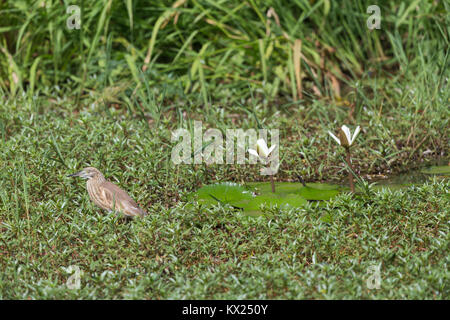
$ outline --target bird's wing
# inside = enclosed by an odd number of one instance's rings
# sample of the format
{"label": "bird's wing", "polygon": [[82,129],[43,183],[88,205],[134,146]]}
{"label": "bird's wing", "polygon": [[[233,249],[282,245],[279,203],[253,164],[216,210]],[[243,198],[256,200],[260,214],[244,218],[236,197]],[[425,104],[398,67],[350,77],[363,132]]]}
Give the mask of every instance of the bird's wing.
{"label": "bird's wing", "polygon": [[114,184],[108,181],[102,183],[101,187],[104,198],[106,198],[107,202],[111,204],[111,209],[115,208],[122,211],[125,215],[130,216],[143,216],[147,214],[144,210],[142,210],[136,202],[123,190]]}

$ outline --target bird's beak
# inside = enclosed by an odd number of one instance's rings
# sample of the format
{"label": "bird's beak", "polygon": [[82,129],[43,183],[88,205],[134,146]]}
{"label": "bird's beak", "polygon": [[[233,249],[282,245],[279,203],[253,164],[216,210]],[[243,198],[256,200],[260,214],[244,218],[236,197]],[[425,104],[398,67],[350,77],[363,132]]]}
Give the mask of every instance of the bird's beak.
{"label": "bird's beak", "polygon": [[80,171],[69,175],[66,176],[68,177],[76,177],[81,175],[82,171]]}

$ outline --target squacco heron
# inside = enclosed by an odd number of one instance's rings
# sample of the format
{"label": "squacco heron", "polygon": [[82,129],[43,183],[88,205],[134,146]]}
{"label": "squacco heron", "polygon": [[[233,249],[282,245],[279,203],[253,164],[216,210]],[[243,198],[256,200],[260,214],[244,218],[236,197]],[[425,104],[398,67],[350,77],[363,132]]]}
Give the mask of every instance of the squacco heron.
{"label": "squacco heron", "polygon": [[117,211],[122,213],[126,217],[145,216],[147,213],[139,207],[139,205],[123,190],[114,184],[106,180],[102,173],[97,169],[93,167],[88,167],[76,173],[68,175],[68,177],[79,177],[87,179],[87,189],[90,199],[98,206],[103,209],[110,211]]}

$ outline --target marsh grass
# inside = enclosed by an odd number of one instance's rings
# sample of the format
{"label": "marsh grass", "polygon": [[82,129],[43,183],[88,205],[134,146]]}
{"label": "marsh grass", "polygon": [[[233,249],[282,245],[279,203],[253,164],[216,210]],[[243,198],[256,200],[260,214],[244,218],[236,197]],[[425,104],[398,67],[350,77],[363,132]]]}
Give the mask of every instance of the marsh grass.
{"label": "marsh grass", "polygon": [[[124,103],[125,96],[132,99],[138,90],[146,90],[147,85],[158,93],[166,86],[170,87],[167,97],[172,100],[180,96],[180,91],[198,94],[205,107],[214,101],[233,104],[249,97],[248,84],[269,100],[284,98],[300,103],[313,100],[317,97],[328,97],[335,101],[345,97],[344,93],[355,88],[355,80],[374,77],[387,77],[403,78],[408,70],[430,73],[425,64],[434,63],[439,84],[443,84],[448,58],[448,5],[445,1],[433,2],[414,1],[408,4],[388,1],[380,3],[382,15],[382,30],[369,30],[366,26],[368,1],[363,0],[341,3],[330,1],[247,1],[243,2],[179,1],[114,1],[81,2],[82,17],[80,30],[69,30],[66,26],[68,1],[56,2],[30,1],[30,5],[13,0],[1,2],[0,9],[2,20],[0,27],[1,50],[0,61],[0,88],[14,96],[24,89],[41,93],[41,86],[61,86],[65,92],[81,94],[84,99],[90,91],[110,91],[111,97]],[[353,103],[358,111],[368,98],[361,90],[356,90]],[[132,85],[112,90],[125,79],[133,81]],[[436,96],[439,86],[432,87],[432,95]],[[374,100],[382,98],[374,90]]]}
{"label": "marsh grass", "polygon": [[[30,106],[26,97],[2,104],[2,111],[6,140],[2,142],[0,157],[0,238],[1,298],[115,298],[181,299],[190,298],[290,298],[422,298],[439,299],[448,297],[448,220],[449,214],[448,179],[398,191],[376,190],[351,198],[346,192],[320,206],[311,205],[291,210],[267,209],[261,217],[249,217],[229,207],[219,205],[208,208],[185,200],[184,195],[214,181],[250,181],[259,175],[256,166],[246,165],[186,165],[174,166],[170,161],[171,133],[179,124],[163,114],[159,123],[145,121],[138,115],[110,107],[107,113],[102,105],[79,112],[63,100],[58,107],[42,102]],[[299,139],[289,140],[287,133],[280,141],[284,158],[277,179],[292,180],[291,172],[301,172],[307,181],[325,179],[346,181],[340,154],[329,151],[335,145],[313,118],[299,125],[296,119],[302,117],[304,111],[285,119],[278,116],[274,122],[285,123],[286,131],[297,132]],[[100,167],[107,178],[123,187],[150,215],[144,219],[127,223],[96,208],[89,200],[84,182],[71,180],[65,175],[88,165]],[[373,117],[361,115],[367,142],[354,145],[355,168],[361,176],[378,172],[390,158],[371,151],[391,147],[391,141],[383,138],[385,130],[394,130],[401,122],[383,116],[383,129],[364,125]],[[382,263],[382,289],[369,291],[364,281],[367,266]],[[62,268],[77,264],[83,272],[81,290],[68,290],[65,284],[69,276]],[[435,135],[436,143],[445,142],[447,137]],[[301,135],[307,128],[318,135]],[[257,124],[249,117],[247,127]],[[418,148],[419,155],[430,145]],[[328,105],[323,105],[323,112],[330,109]],[[307,156],[299,157],[300,149]],[[408,139],[403,134],[398,139]]]}

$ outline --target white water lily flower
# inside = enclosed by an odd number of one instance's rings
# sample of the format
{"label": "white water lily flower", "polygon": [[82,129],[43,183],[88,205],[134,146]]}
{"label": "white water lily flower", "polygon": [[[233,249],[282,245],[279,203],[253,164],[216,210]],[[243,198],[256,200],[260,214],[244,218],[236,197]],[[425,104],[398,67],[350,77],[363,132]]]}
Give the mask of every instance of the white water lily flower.
{"label": "white water lily flower", "polygon": [[339,134],[339,138],[334,135],[331,131],[328,131],[329,135],[340,145],[344,146],[345,147],[349,147],[352,145],[360,131],[360,126],[357,127],[352,137],[351,133],[349,128],[345,125],[343,125],[340,130]]}
{"label": "white water lily flower", "polygon": [[258,139],[256,145],[256,150],[252,149],[248,149],[248,152],[251,154],[256,156],[260,158],[267,159],[272,151],[275,149],[276,145],[272,145],[269,149],[268,147],[265,140],[263,139]]}

